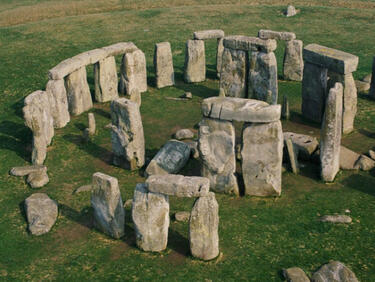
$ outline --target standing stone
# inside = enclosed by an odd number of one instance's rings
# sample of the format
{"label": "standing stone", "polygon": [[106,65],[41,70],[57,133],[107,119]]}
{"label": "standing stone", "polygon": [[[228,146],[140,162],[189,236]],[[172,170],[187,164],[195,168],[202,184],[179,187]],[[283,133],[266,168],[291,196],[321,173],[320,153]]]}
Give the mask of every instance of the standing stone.
{"label": "standing stone", "polygon": [[293,143],[291,139],[287,139],[285,142],[286,147],[292,171],[294,174],[298,174],[299,170],[298,157],[298,149],[294,147]]}
{"label": "standing stone", "polygon": [[98,102],[107,102],[118,98],[118,79],[115,58],[111,56],[101,60],[94,65],[95,90],[95,100]]}
{"label": "standing stone", "polygon": [[297,12],[294,6],[290,5],[288,5],[286,10],[285,13],[286,17],[289,17],[294,16],[298,13]]}
{"label": "standing stone", "polygon": [[370,85],[369,96],[373,98],[375,98],[375,55],[373,59],[372,72],[371,81]]}
{"label": "standing stone", "polygon": [[54,132],[53,119],[50,108],[48,96],[46,92],[42,91],[36,91],[25,97],[23,111],[26,126],[30,128],[33,133],[32,156],[32,163],[38,165],[42,165],[46,157],[47,150],[47,146],[51,143]]}
{"label": "standing stone", "polygon": [[321,130],[320,152],[321,168],[321,176],[324,181],[329,182],[333,181],[339,169],[340,163],[339,159],[340,155],[340,150],[342,127],[342,105],[343,87],[341,83],[336,83],[334,87],[330,89],[327,99]]}
{"label": "standing stone", "polygon": [[69,107],[69,112],[73,115],[78,115],[92,108],[93,104],[89,87],[87,80],[87,75],[85,66],[69,74],[65,79],[65,84],[67,92],[68,101]]}
{"label": "standing stone", "polygon": [[58,214],[58,207],[56,202],[49,198],[47,194],[43,193],[34,193],[26,199],[24,205],[28,223],[29,224],[28,228],[32,235],[41,235],[49,232],[52,227],[56,221]]}
{"label": "standing stone", "polygon": [[120,238],[124,235],[125,219],[125,212],[123,206],[117,178],[112,177],[102,173],[98,172],[93,175],[92,183],[91,202],[94,212],[94,223],[97,228],[108,235],[116,239]]}
{"label": "standing stone", "polygon": [[145,145],[143,127],[138,104],[135,103],[125,98],[119,98],[111,102],[111,110],[112,128],[111,135],[112,147],[114,155],[114,159],[113,161],[115,165],[123,167],[127,169],[133,170],[143,167],[145,160]]}
{"label": "standing stone", "polygon": [[329,263],[324,265],[312,275],[312,277],[311,281],[314,282],[339,281],[337,282],[358,282],[358,280],[354,273],[342,263],[337,261],[333,261]]}
{"label": "standing stone", "polygon": [[46,90],[49,100],[50,108],[53,119],[53,123],[55,128],[61,128],[65,127],[70,120],[70,116],[68,108],[68,104],[67,95],[65,87],[64,80],[60,78],[60,80],[49,80],[46,86]]}
{"label": "standing stone", "polygon": [[275,122],[262,124],[260,123],[245,123],[242,135],[242,149],[241,153],[242,157],[242,170],[246,195],[263,196],[279,196],[281,193],[281,173],[283,153],[283,134],[280,120]]}
{"label": "standing stone", "polygon": [[283,76],[285,80],[302,81],[303,73],[303,68],[304,64],[302,55],[303,49],[303,42],[300,40],[289,40],[291,41],[286,41],[286,45],[285,49],[283,65]]}
{"label": "standing stone", "polygon": [[302,87],[302,115],[306,118],[316,122],[321,122],[324,111],[326,97],[327,85],[327,69],[320,67],[316,65],[305,62],[303,74]]}
{"label": "standing stone", "polygon": [[270,104],[277,104],[278,92],[277,64],[276,58],[273,52],[268,53],[260,52],[253,52],[252,54],[249,71],[249,80],[248,84],[249,98],[265,101]]}
{"label": "standing stone", "polygon": [[174,85],[175,81],[174,76],[173,60],[172,55],[171,46],[169,42],[164,42],[155,44],[154,60],[154,64],[156,83],[156,87],[160,89],[164,87]]}
{"label": "standing stone", "polygon": [[283,98],[283,102],[281,112],[281,117],[287,120],[289,120],[290,116],[290,114],[289,103],[286,95],[284,95]]}
{"label": "standing stone", "polygon": [[219,120],[217,119],[204,118],[200,124],[199,133],[198,148],[202,162],[202,176],[207,177],[210,181],[210,189],[213,191],[223,193],[233,193],[237,195],[239,194],[239,190],[235,173],[236,168],[235,147],[235,132],[232,122]]}
{"label": "standing stone", "polygon": [[88,126],[89,135],[95,135],[96,131],[96,126],[95,117],[93,113],[89,113],[88,116],[88,124],[89,128]]}
{"label": "standing stone", "polygon": [[141,93],[147,91],[147,75],[145,54],[141,50],[137,49],[137,50],[124,54],[122,61],[121,70],[121,74],[119,86],[120,92],[122,94],[126,94],[132,96],[132,92],[137,91]]}
{"label": "standing stone", "polygon": [[40,188],[44,186],[49,182],[49,178],[47,173],[47,169],[45,166],[45,170],[38,172],[33,172],[29,174],[28,173],[27,182],[31,188]]}
{"label": "standing stone", "polygon": [[206,76],[205,48],[203,40],[188,40],[186,44],[184,74],[184,78],[185,82],[190,83],[197,82],[201,82],[205,80]]}
{"label": "standing stone", "polygon": [[221,38],[217,39],[217,48],[216,63],[217,77],[220,78],[220,76],[222,65],[222,59],[224,50],[223,39],[224,38]]}
{"label": "standing stone", "polygon": [[132,217],[136,234],[136,243],[139,248],[145,251],[161,252],[167,247],[168,231],[170,221],[169,210],[169,197],[165,195],[157,193],[148,192],[145,184],[137,184],[134,192],[132,208]]}
{"label": "standing stone", "polygon": [[214,193],[210,192],[208,196],[198,198],[193,206],[189,222],[189,237],[191,254],[195,257],[204,260],[209,260],[213,259],[219,255],[219,237],[218,233],[219,219],[219,207]]}
{"label": "standing stone", "polygon": [[247,66],[248,56],[246,51],[225,48],[222,57],[222,67],[220,77],[220,92],[228,97],[247,98],[247,83],[246,79],[247,73]]}

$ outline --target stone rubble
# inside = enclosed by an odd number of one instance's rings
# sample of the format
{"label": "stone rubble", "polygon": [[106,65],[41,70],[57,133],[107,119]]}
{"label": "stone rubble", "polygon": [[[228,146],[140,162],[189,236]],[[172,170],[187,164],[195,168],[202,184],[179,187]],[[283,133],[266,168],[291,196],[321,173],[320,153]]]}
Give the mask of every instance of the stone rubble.
{"label": "stone rubble", "polygon": [[122,60],[121,68],[121,72],[119,86],[119,91],[121,94],[125,94],[131,97],[135,91],[141,93],[147,91],[147,78],[146,61],[145,54],[140,50],[138,49],[131,52],[125,53]]}
{"label": "stone rubble", "polygon": [[55,128],[61,128],[65,127],[70,120],[70,116],[69,111],[67,95],[65,87],[64,79],[47,81],[46,90],[48,96],[50,107],[50,111],[53,118],[53,123]]}
{"label": "stone rubble", "polygon": [[174,136],[177,140],[192,139],[194,138],[194,133],[189,129],[181,129],[177,131],[174,135]]}

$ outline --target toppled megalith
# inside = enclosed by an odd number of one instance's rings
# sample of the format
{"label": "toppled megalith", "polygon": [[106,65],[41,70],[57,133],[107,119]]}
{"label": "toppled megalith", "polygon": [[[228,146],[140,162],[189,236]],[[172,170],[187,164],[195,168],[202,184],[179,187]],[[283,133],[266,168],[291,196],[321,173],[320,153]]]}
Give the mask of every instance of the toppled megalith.
{"label": "toppled megalith", "polygon": [[184,73],[184,78],[185,82],[189,83],[200,82],[204,81],[206,77],[205,49],[204,40],[188,40],[186,44],[185,58]]}
{"label": "toppled megalith", "polygon": [[145,159],[145,144],[143,128],[140,111],[138,104],[125,98],[119,98],[111,102],[111,114],[112,124],[111,139],[114,156],[113,161],[115,165],[128,169],[133,170],[140,168],[144,165]]}
{"label": "toppled megalith", "polygon": [[164,42],[155,44],[154,59],[154,66],[156,82],[156,88],[162,88],[168,86],[174,85],[175,83],[173,63],[173,59],[172,55],[171,46],[169,42]]}
{"label": "toppled megalith", "polygon": [[115,58],[111,56],[101,60],[94,65],[95,90],[95,100],[99,102],[107,102],[118,98],[118,79]]}
{"label": "toppled megalith", "polygon": [[342,127],[342,104],[343,88],[340,83],[336,83],[334,87],[330,89],[326,102],[325,112],[321,129],[320,151],[321,169],[321,176],[323,180],[329,182],[333,181],[339,169],[340,163],[339,156],[340,158],[340,151]]}
{"label": "toppled megalith", "polygon": [[125,94],[132,97],[133,92],[137,91],[140,93],[147,91],[147,75],[145,54],[140,50],[138,49],[133,51],[125,53],[122,60],[121,69],[121,73],[119,87],[119,91],[121,94]]}
{"label": "toppled megalith", "polygon": [[289,40],[291,41],[286,41],[286,45],[285,50],[283,64],[283,75],[284,79],[294,81],[302,81],[304,64],[303,59],[303,42],[300,40]]}
{"label": "toppled megalith", "polygon": [[38,165],[42,165],[46,157],[47,151],[47,147],[51,142],[54,135],[53,116],[52,116],[47,92],[42,91],[36,91],[25,97],[23,111],[26,126],[30,128],[33,133],[32,150],[32,163]]}
{"label": "toppled megalith", "polygon": [[70,117],[68,103],[67,95],[65,87],[64,80],[60,79],[61,80],[49,80],[46,86],[46,91],[48,96],[50,107],[51,114],[53,118],[53,123],[55,128],[61,128],[65,127],[68,122],[70,121]]}
{"label": "toppled megalith", "polygon": [[208,196],[198,198],[194,204],[190,217],[189,224],[189,237],[191,254],[195,257],[204,260],[209,260],[213,259],[219,255],[219,237],[218,233],[219,217],[219,207],[213,192],[210,192]]}
{"label": "toppled megalith", "polygon": [[118,179],[102,173],[98,172],[93,175],[92,181],[91,202],[94,212],[94,223],[97,228],[106,234],[116,239],[120,238],[124,235],[125,221],[125,212],[118,184]]}
{"label": "toppled megalith", "polygon": [[168,239],[168,231],[170,219],[169,212],[169,196],[158,193],[148,192],[147,185],[142,183],[143,184],[137,184],[134,193],[132,207],[132,219],[133,219],[136,236],[136,243],[139,248],[145,251],[151,251],[158,252],[162,251],[166,248]]}
{"label": "toppled megalith", "polygon": [[315,272],[312,276],[311,281],[314,282],[339,281],[348,282],[358,282],[358,280],[354,273],[342,263],[338,261],[331,261],[331,262],[324,265]]}

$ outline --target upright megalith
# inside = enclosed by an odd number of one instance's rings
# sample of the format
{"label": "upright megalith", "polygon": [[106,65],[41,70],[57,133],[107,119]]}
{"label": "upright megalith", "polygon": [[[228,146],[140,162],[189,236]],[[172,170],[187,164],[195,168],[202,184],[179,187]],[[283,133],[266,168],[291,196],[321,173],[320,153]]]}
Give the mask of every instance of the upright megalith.
{"label": "upright megalith", "polygon": [[164,42],[155,44],[154,59],[154,65],[156,84],[156,88],[162,88],[168,86],[174,85],[175,81],[174,76],[173,59],[172,55],[171,46],[169,42]]}
{"label": "upright megalith", "polygon": [[141,93],[147,91],[147,75],[145,54],[141,50],[137,49],[130,52],[125,53],[122,60],[121,69],[121,73],[119,86],[119,90],[121,94],[125,94],[131,96],[133,92],[139,90],[137,91]]}
{"label": "upright megalith", "polygon": [[205,80],[206,76],[205,46],[203,40],[188,40],[186,44],[185,58],[184,73],[184,80],[188,83],[201,82]]}
{"label": "upright megalith", "polygon": [[98,102],[107,102],[118,98],[118,79],[115,58],[111,56],[101,60],[94,65],[95,90],[95,100]]}
{"label": "upright megalith", "polygon": [[162,251],[166,248],[168,239],[168,230],[170,221],[169,210],[169,196],[158,193],[149,192],[146,184],[137,184],[133,195],[132,212],[132,219],[133,219],[136,236],[136,243],[139,248],[145,251],[149,251],[158,252]]}
{"label": "upright megalith", "polygon": [[286,45],[285,50],[283,64],[283,75],[284,79],[294,81],[302,81],[303,77],[304,62],[303,61],[303,42],[300,40],[289,40],[291,41],[286,41]]}
{"label": "upright megalith", "polygon": [[95,135],[96,131],[96,123],[94,113],[89,113],[88,116],[88,131],[89,135]]}
{"label": "upright megalith", "polygon": [[65,84],[67,92],[69,111],[72,115],[78,115],[92,108],[93,104],[89,87],[87,80],[86,67],[82,67],[77,70],[71,73],[65,77]]}
{"label": "upright megalith", "polygon": [[59,80],[49,80],[46,86],[46,91],[48,96],[50,107],[51,114],[53,118],[53,123],[55,128],[61,128],[65,126],[70,121],[70,117],[67,96],[67,95],[63,78]]}
{"label": "upright megalith", "polygon": [[375,98],[375,57],[374,55],[372,67],[372,72],[370,86],[369,95],[371,98]]}
{"label": "upright megalith", "polygon": [[321,176],[323,180],[329,182],[333,181],[340,167],[340,150],[342,130],[342,109],[343,87],[341,83],[336,83],[334,87],[330,89],[326,102],[326,106],[321,129],[320,151],[321,171]]}
{"label": "upright megalith", "polygon": [[125,221],[125,212],[118,184],[118,179],[102,173],[98,172],[93,174],[92,183],[91,202],[94,212],[94,223],[96,228],[110,236],[117,239],[124,235]]}
{"label": "upright megalith", "polygon": [[220,76],[222,65],[222,59],[224,50],[223,39],[224,38],[219,38],[217,41],[217,46],[216,63],[217,77],[220,78]]}
{"label": "upright megalith", "polygon": [[198,198],[194,204],[190,217],[189,224],[189,237],[191,254],[195,257],[204,260],[209,260],[213,259],[219,255],[219,237],[218,233],[219,219],[219,207],[214,193],[210,192],[208,196]]}
{"label": "upright megalith", "polygon": [[111,114],[112,124],[111,139],[114,156],[113,161],[115,165],[123,167],[127,169],[133,170],[143,167],[145,160],[145,145],[143,128],[141,116],[138,104],[125,98],[119,98],[111,102]]}
{"label": "upright megalith", "polygon": [[54,135],[53,117],[51,111],[48,94],[43,91],[36,91],[25,97],[23,111],[26,126],[30,128],[33,134],[32,149],[32,163],[38,165],[42,165],[46,157],[47,147],[51,142]]}

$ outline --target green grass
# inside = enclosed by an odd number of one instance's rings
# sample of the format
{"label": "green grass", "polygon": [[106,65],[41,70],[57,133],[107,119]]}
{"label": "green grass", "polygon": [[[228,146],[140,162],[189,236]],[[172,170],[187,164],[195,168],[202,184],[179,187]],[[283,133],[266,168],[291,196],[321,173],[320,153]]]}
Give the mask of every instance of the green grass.
{"label": "green grass", "polygon": [[[359,69],[354,75],[357,79],[370,72],[375,49],[373,38],[375,27],[375,11],[370,9],[355,9],[331,7],[302,7],[299,15],[287,19],[280,14],[284,6],[207,5],[198,7],[159,8],[147,10],[120,10],[104,13],[56,18],[10,27],[0,27],[0,94],[0,232],[0,280],[222,280],[281,281],[280,269],[297,265],[310,274],[322,264],[332,259],[342,261],[353,270],[361,281],[375,281],[375,228],[373,223],[375,215],[375,179],[372,173],[340,172],[334,184],[326,185],[319,180],[319,167],[309,163],[297,176],[287,172],[283,174],[283,195],[278,198],[237,197],[217,194],[220,210],[220,243],[221,259],[206,263],[194,259],[189,255],[188,224],[171,222],[167,250],[160,254],[142,252],[136,248],[130,209],[126,210],[126,237],[121,240],[114,240],[92,229],[92,213],[88,194],[71,195],[77,187],[90,183],[92,174],[99,171],[118,177],[123,200],[131,198],[136,183],[144,181],[139,172],[129,172],[111,165],[111,147],[109,130],[103,127],[110,122],[108,104],[98,104],[90,111],[95,113],[98,133],[90,143],[82,144],[81,137],[83,128],[87,126],[87,114],[74,117],[67,127],[57,130],[46,159],[51,183],[37,191],[45,192],[59,203],[59,217],[51,232],[40,237],[31,236],[28,232],[22,205],[25,198],[36,191],[28,187],[23,179],[9,176],[8,172],[11,167],[29,164],[31,152],[31,133],[23,124],[22,112],[23,98],[31,92],[45,87],[48,70],[62,60],[84,51],[122,41],[132,41],[146,53],[150,84],[149,91],[143,94],[141,111],[145,131],[147,156],[151,158],[178,128],[193,128],[201,119],[200,104],[203,98],[218,95],[218,82],[215,78],[215,41],[209,41],[206,45],[208,81],[197,84],[186,84],[182,82],[185,43],[195,30],[221,28],[228,34],[256,35],[260,28],[294,31],[304,44],[317,43],[352,53],[360,57]],[[373,111],[375,104],[364,95],[359,95],[359,111],[355,123],[356,131],[343,138],[343,144],[362,154],[374,147],[375,117]],[[170,40],[172,46],[177,82],[177,86],[158,90],[153,87],[152,60],[154,43]],[[301,83],[279,81],[279,101],[284,94],[290,98],[292,115],[291,121],[283,122],[284,131],[290,130],[319,136],[319,126],[304,121],[300,113]],[[326,214],[341,213],[350,208],[354,223],[347,225],[331,225],[318,222],[318,216]],[[192,200],[171,198],[171,213],[191,209]],[[177,97],[185,91],[191,91],[195,98],[187,102],[168,100],[164,97]],[[191,161],[183,173],[192,174],[197,172],[197,161]],[[280,71],[283,51],[281,43],[276,53]],[[88,68],[88,80],[93,85],[92,68]]]}

